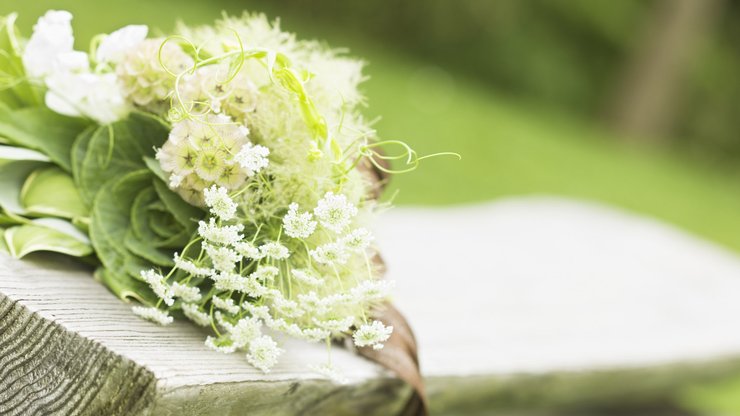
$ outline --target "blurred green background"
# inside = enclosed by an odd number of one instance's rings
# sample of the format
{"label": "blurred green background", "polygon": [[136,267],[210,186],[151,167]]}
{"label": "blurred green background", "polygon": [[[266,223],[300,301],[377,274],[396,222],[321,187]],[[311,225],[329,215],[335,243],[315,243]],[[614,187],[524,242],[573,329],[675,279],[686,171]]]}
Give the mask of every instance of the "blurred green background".
{"label": "blurred green background", "polygon": [[[306,38],[321,38],[367,60],[369,116],[382,116],[376,127],[383,138],[407,140],[420,154],[454,150],[463,156],[462,162],[449,158],[428,159],[418,171],[394,178],[398,204],[446,204],[472,202],[513,195],[548,194],[596,200],[667,221],[737,251],[740,246],[740,3],[720,0],[379,0],[364,2],[340,0],[212,0],[208,1],[140,0],[119,1],[63,0],[3,1],[0,13],[19,12],[22,31],[27,35],[35,19],[50,7],[74,12],[78,48],[85,48],[92,35],[133,23],[143,23],[167,32],[178,18],[190,24],[208,23],[225,11],[235,14],[247,9],[282,17],[282,26]],[[732,380],[713,386],[699,386],[676,394],[675,402],[681,409],[712,414],[740,414],[740,382]]]}

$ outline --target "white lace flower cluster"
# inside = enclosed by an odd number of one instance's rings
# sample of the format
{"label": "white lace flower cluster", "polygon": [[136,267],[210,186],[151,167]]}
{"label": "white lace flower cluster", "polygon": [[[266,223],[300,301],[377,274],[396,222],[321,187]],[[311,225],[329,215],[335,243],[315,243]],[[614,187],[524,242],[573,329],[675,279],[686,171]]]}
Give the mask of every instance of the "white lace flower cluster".
{"label": "white lace flower cluster", "polygon": [[[314,342],[351,334],[356,346],[380,349],[390,336],[394,328],[366,318],[370,308],[386,298],[393,283],[375,279],[369,254],[373,234],[363,228],[351,228],[358,209],[342,195],[328,192],[318,202],[312,211],[302,211],[297,203],[292,204],[276,224],[267,224],[254,228],[244,221],[237,209],[238,205],[225,188],[214,185],[205,189],[203,198],[209,210],[210,218],[199,222],[198,237],[201,248],[196,256],[174,255],[175,267],[165,276],[154,270],[143,271],[141,276],[160,300],[155,308],[135,307],[135,313],[156,323],[166,324],[172,321],[167,311],[178,310],[197,325],[213,327],[215,333],[206,339],[206,346],[220,352],[246,351],[247,362],[266,372],[274,366],[283,351],[269,334],[263,332],[264,328]],[[365,266],[366,274],[357,273],[357,263]],[[210,288],[204,296],[198,287]]]}

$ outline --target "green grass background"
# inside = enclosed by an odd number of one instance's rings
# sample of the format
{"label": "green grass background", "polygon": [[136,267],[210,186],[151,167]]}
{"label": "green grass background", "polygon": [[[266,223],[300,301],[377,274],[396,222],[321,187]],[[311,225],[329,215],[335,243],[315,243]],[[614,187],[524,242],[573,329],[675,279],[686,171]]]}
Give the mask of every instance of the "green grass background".
{"label": "green grass background", "polygon": [[[622,138],[612,136],[593,123],[532,104],[512,101],[475,82],[445,72],[427,63],[412,59],[389,46],[313,24],[300,18],[283,18],[283,27],[307,37],[322,37],[335,46],[349,46],[353,54],[367,59],[370,79],[364,87],[369,100],[368,116],[382,116],[376,127],[383,138],[405,140],[421,154],[452,150],[462,155],[462,161],[444,157],[428,160],[416,171],[393,179],[392,188],[399,191],[396,202],[400,204],[451,204],[475,202],[516,195],[543,194],[566,196],[599,201],[663,220],[735,250],[740,250],[740,170],[704,165],[680,155],[626,145]],[[126,24],[143,23],[168,31],[178,17],[189,23],[206,23],[218,17],[222,9],[235,13],[249,6],[250,2],[149,0],[96,2],[85,0],[38,0],[0,3],[0,13],[20,12],[20,25],[26,35],[37,17],[50,8],[62,8],[74,12],[78,47],[86,49],[86,40],[96,33],[107,32]],[[699,386],[679,396],[679,401],[690,407],[722,414],[740,414],[740,382],[734,380],[715,386]],[[269,5],[271,15],[283,14],[273,5]]]}

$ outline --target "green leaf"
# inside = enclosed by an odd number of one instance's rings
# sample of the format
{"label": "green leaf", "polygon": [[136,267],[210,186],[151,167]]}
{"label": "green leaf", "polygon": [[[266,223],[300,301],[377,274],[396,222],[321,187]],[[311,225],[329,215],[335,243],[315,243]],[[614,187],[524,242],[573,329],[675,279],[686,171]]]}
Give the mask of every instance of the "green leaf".
{"label": "green leaf", "polygon": [[[10,254],[16,258],[21,258],[32,252],[43,251],[56,252],[77,257],[83,257],[92,254],[93,250],[86,237],[78,231],[73,231],[60,224],[39,221],[35,221],[31,224],[27,224],[10,227],[3,233],[4,241]],[[71,224],[67,223],[70,227],[74,228]]]}
{"label": "green leaf", "polygon": [[130,224],[129,214],[135,197],[141,189],[149,186],[151,179],[151,173],[145,169],[129,173],[116,180],[109,182],[107,186],[101,189],[94,201],[91,218],[90,231],[90,236],[99,258],[105,267],[110,270],[122,270],[129,256],[134,256],[125,248],[124,243]]}
{"label": "green leaf", "polygon": [[10,161],[0,165],[0,205],[6,213],[13,214],[25,214],[25,210],[21,204],[20,199],[21,190],[29,175],[35,170],[48,164],[43,162],[23,160]]}
{"label": "green leaf", "polygon": [[37,151],[25,148],[13,146],[0,145],[0,163],[17,160],[24,160],[33,161],[50,162],[50,159],[42,153]]}
{"label": "green leaf", "polygon": [[0,108],[0,134],[10,140],[13,144],[41,151],[66,171],[71,171],[71,151],[74,142],[78,135],[89,125],[89,121],[63,116],[53,112],[45,107],[29,107],[10,111]]}
{"label": "green leaf", "polygon": [[157,160],[151,157],[144,157],[145,165],[160,179],[166,183],[169,181],[168,176],[170,176],[166,173],[164,171]]}
{"label": "green leaf", "polygon": [[135,279],[124,273],[118,273],[112,270],[104,268],[98,268],[94,274],[95,279],[106,285],[116,296],[128,303],[132,299],[144,304],[153,306],[157,302],[157,298],[151,291],[147,284]]}
{"label": "green leaf", "polygon": [[5,103],[7,107],[16,108],[32,105],[41,105],[43,101],[42,88],[31,84],[27,79],[21,57],[20,36],[15,24],[17,15],[13,13],[0,18],[0,102]]}
{"label": "green leaf", "polygon": [[165,205],[167,209],[182,226],[189,230],[195,230],[197,221],[203,218],[205,214],[203,210],[189,204],[178,195],[168,188],[164,182],[156,178],[153,182],[155,189],[161,200]]}
{"label": "green leaf", "polygon": [[72,176],[68,173],[55,166],[37,168],[26,180],[20,193],[20,201],[26,212],[32,215],[45,215],[66,218],[86,217],[89,212],[82,201]]}
{"label": "green leaf", "polygon": [[[84,134],[77,139],[83,141],[75,146],[75,154],[84,150],[84,156],[79,169],[75,169],[75,178],[83,198],[87,203],[91,203],[100,189],[106,184],[105,180],[118,177],[139,169],[147,169],[143,157],[154,155],[154,148],[162,145],[168,136],[168,128],[156,118],[139,113],[132,113],[129,118],[97,129],[89,138]],[[76,154],[75,159],[77,164],[78,157]],[[88,145],[83,145],[86,140]]]}

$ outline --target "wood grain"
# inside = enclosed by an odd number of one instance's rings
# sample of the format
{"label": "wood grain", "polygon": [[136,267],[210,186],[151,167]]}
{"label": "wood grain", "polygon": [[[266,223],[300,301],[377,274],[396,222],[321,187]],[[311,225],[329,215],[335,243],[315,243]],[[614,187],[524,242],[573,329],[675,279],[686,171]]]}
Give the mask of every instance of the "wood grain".
{"label": "wood grain", "polygon": [[4,256],[0,265],[0,415],[58,414],[63,415],[179,415],[380,414],[397,414],[411,393],[409,387],[375,364],[341,348],[332,349],[332,362],[348,377],[349,384],[339,385],[322,378],[308,369],[308,365],[326,362],[326,350],[322,346],[289,339],[280,339],[286,352],[279,365],[266,375],[248,365],[241,354],[219,354],[203,347],[204,333],[184,321],[163,328],[141,320],[131,314],[130,307],[112,296],[90,273],[68,262],[40,258],[30,261],[17,261]]}

